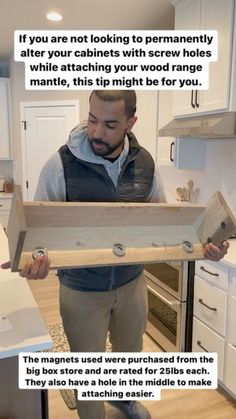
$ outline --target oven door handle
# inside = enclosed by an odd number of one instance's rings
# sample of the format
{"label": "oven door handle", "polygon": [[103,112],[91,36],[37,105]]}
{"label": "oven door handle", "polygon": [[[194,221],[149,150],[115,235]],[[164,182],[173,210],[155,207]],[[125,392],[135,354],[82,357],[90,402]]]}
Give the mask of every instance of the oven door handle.
{"label": "oven door handle", "polygon": [[147,284],[147,289],[152,293],[155,295],[161,300],[169,306],[173,307],[181,305],[179,304],[181,303],[177,300],[175,301],[171,301],[167,299],[151,287],[148,285]]}

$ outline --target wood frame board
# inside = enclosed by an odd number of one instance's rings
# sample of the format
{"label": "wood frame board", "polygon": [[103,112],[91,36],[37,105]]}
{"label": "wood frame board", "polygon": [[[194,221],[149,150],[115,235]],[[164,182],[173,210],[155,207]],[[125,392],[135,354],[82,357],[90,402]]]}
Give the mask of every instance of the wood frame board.
{"label": "wood frame board", "polygon": [[[22,202],[20,187],[16,185],[13,198],[8,227],[8,233],[11,267],[12,271],[20,270],[26,262],[32,262],[32,252],[38,248],[46,248],[51,262],[51,269],[62,268],[106,266],[113,265],[123,265],[180,260],[195,260],[204,258],[204,246],[207,241],[217,243],[228,238],[236,229],[236,220],[219,192],[215,193],[208,206],[188,203],[169,204],[145,203],[124,203],[118,202],[112,203],[82,202]],[[122,250],[122,255],[118,255],[116,251],[117,244]]]}
{"label": "wood frame board", "polygon": [[22,250],[24,245],[24,241],[26,234],[27,229],[26,224],[24,213],[24,208],[21,191],[20,187],[16,186],[14,190],[11,206],[8,224],[7,230],[9,247],[9,252],[11,265],[11,269],[13,272],[18,271],[19,264]]}

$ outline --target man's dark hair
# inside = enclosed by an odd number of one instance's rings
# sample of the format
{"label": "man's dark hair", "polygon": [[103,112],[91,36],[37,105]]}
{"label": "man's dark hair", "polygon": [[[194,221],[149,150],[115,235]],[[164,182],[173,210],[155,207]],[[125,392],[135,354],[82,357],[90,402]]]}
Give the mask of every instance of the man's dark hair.
{"label": "man's dark hair", "polygon": [[128,118],[129,118],[133,117],[136,111],[136,94],[135,90],[93,90],[90,96],[89,101],[94,93],[99,99],[100,99],[104,101],[115,102],[113,101],[123,100],[125,104],[125,113]]}

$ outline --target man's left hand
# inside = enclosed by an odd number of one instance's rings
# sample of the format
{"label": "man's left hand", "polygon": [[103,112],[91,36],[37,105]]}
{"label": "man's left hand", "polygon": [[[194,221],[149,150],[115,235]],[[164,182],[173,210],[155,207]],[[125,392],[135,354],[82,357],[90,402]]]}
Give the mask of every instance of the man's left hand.
{"label": "man's left hand", "polygon": [[210,243],[206,244],[204,251],[204,256],[209,259],[213,261],[218,261],[222,259],[227,253],[229,247],[229,243],[227,241],[223,241],[219,246],[216,246],[212,243]]}

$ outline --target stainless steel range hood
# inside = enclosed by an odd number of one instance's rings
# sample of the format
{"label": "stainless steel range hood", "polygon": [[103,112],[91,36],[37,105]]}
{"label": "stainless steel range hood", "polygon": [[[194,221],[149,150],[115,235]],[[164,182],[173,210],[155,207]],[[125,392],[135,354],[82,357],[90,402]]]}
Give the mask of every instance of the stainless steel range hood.
{"label": "stainless steel range hood", "polygon": [[208,115],[194,116],[176,119],[173,120],[163,127],[159,132],[159,136],[164,137],[175,137],[204,138],[220,139],[229,138],[236,138],[236,112],[223,112],[225,113],[220,113]]}

